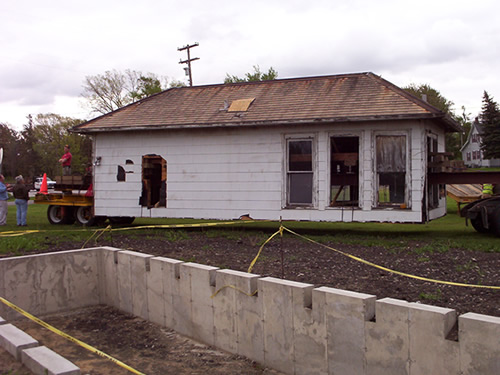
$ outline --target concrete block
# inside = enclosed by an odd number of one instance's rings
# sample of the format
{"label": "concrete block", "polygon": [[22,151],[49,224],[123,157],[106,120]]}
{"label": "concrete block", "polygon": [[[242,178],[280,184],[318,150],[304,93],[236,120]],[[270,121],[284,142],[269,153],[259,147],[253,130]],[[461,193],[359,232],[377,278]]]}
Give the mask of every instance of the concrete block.
{"label": "concrete block", "polygon": [[414,303],[409,303],[409,327],[410,349],[410,373],[413,375],[425,375],[434,373],[445,375],[456,375],[460,374],[459,361],[459,347],[457,342],[447,340],[446,338],[456,323],[456,310]]}
{"label": "concrete block", "polygon": [[165,321],[165,326],[173,329],[175,328],[174,315],[174,296],[179,296],[180,294],[179,287],[180,281],[180,266],[183,262],[178,260],[166,258],[160,258],[162,263],[162,270],[163,291],[164,299]]}
{"label": "concrete block", "polygon": [[[261,352],[260,358],[263,359],[263,352],[262,329],[260,314],[256,319],[252,319],[253,313],[252,304],[256,302],[257,297],[251,297],[250,295],[257,290],[257,283],[258,275],[238,271],[228,270],[218,270],[216,273],[216,285],[217,295],[213,298],[214,314],[214,344],[215,346],[231,353],[235,353],[249,357],[254,358],[246,352],[250,350],[253,355],[256,350]],[[252,303],[247,306],[244,301],[249,299]],[[255,326],[256,320],[259,324]]]}
{"label": "concrete block", "polygon": [[7,321],[0,316],[0,325],[7,324]]}
{"label": "concrete block", "polygon": [[[3,275],[6,299],[35,315],[74,309],[97,304],[99,300],[97,285],[97,258],[94,250],[75,250],[56,253],[42,254],[4,259],[4,270]],[[6,318],[14,319],[11,312]]]}
{"label": "concrete block", "polygon": [[247,294],[239,293],[235,293],[236,309],[236,318],[238,354],[246,357],[251,358],[260,363],[264,363],[264,340],[262,303],[262,299],[257,295],[259,275],[244,273],[244,276],[235,280],[238,287],[242,291]]}
{"label": "concrete block", "polygon": [[147,279],[147,292],[148,312],[149,320],[152,322],[161,326],[165,326],[165,303],[163,291],[163,263],[161,257],[150,258],[150,270],[146,273]]}
{"label": "concrete block", "polygon": [[[22,257],[5,258],[0,261],[3,269],[0,277],[4,282],[4,294],[2,295],[5,299],[34,314],[39,313],[40,306],[39,293],[33,293],[34,286],[37,279],[36,268],[37,270],[37,262],[35,256],[20,256]],[[21,315],[14,310],[2,304],[3,306],[2,315],[5,319],[10,320],[20,319]]]}
{"label": "concrete block", "polygon": [[190,276],[191,284],[192,330],[192,337],[205,343],[210,345],[214,345],[214,321],[213,300],[211,297],[215,291],[215,276],[218,268],[194,263],[186,263],[180,266],[188,270]]}
{"label": "concrete block", "polygon": [[[55,253],[43,254],[38,257],[36,274],[38,283],[34,285],[33,290],[40,295],[39,301],[41,305],[38,313],[49,313],[60,312],[95,305],[99,303],[99,291],[97,283],[98,263],[96,250],[81,250],[67,251]],[[30,312],[36,311],[30,307]]]}
{"label": "concrete block", "polygon": [[191,288],[190,269],[184,266],[188,263],[181,263],[178,268],[178,275],[176,275],[176,279],[172,287],[173,294],[172,295],[173,317],[173,329],[179,333],[193,338],[192,311]]}
{"label": "concrete block", "polygon": [[119,249],[108,247],[104,247],[98,252],[99,272],[98,280],[100,303],[119,309],[120,308],[119,303],[118,282],[117,274],[118,256]]}
{"label": "concrete block", "polygon": [[238,349],[238,342],[237,321],[236,316],[237,312],[236,303],[236,294],[239,292],[231,287],[237,288],[238,279],[245,277],[243,272],[228,270],[221,270],[216,272],[216,285],[217,295],[213,298],[214,316],[214,344],[216,347],[231,353],[237,353]]}
{"label": "concrete block", "polygon": [[410,375],[409,340],[409,302],[389,298],[385,298],[376,301],[376,322],[367,322],[366,335],[366,345],[367,349],[366,358],[368,375],[378,375],[395,374]]}
{"label": "concrete block", "polygon": [[35,347],[39,345],[38,341],[18,328],[11,324],[5,324],[0,326],[0,345],[8,352],[18,360],[21,360],[21,356],[22,350],[29,348]]}
{"label": "concrete block", "polygon": [[22,350],[22,363],[36,375],[80,375],[81,373],[80,369],[71,362],[44,346],[40,346],[34,348]]}
{"label": "concrete block", "polygon": [[154,257],[151,255],[139,253],[132,253],[130,260],[132,287],[132,305],[133,307],[132,314],[145,320],[149,320],[148,311],[148,303],[147,299],[148,295],[147,275],[150,269],[150,259]]}
{"label": "concrete block", "polygon": [[117,262],[116,267],[117,289],[116,289],[118,297],[118,309],[128,314],[132,314],[133,310],[132,297],[132,284],[130,268],[130,261],[131,255],[123,251],[121,251],[116,254],[117,258],[116,259]]}
{"label": "concrete block", "polygon": [[296,305],[304,308],[304,295],[312,290],[313,285],[278,279],[270,277],[266,277],[258,280],[259,292],[259,298],[262,298],[263,310],[264,338],[264,352],[265,350],[264,362],[266,365],[285,373],[294,373],[295,371],[293,312]]}
{"label": "concrete block", "polygon": [[326,287],[321,287],[316,290],[325,293],[325,311],[327,330],[328,365],[329,373],[335,374],[356,375],[361,375],[366,373],[366,348],[365,331],[367,327],[367,322],[371,320],[375,314],[375,306],[376,296],[342,290]]}
{"label": "concrete block", "polygon": [[459,332],[460,362],[462,374],[467,375],[489,375],[500,374],[500,318],[472,313],[467,313],[459,317]]}
{"label": "concrete block", "polygon": [[147,320],[147,310],[148,306],[147,301],[147,278],[146,274],[149,269],[149,260],[154,256],[131,251],[121,251],[117,253],[118,296],[119,294],[119,309],[130,314],[140,317]]}
{"label": "concrete block", "polygon": [[327,335],[325,320],[325,293],[317,290],[308,288],[300,289],[294,288],[293,293],[294,301],[303,301],[303,305],[294,302],[294,314],[293,318],[294,326],[294,342],[295,374],[309,374],[328,375],[327,343],[326,339]]}

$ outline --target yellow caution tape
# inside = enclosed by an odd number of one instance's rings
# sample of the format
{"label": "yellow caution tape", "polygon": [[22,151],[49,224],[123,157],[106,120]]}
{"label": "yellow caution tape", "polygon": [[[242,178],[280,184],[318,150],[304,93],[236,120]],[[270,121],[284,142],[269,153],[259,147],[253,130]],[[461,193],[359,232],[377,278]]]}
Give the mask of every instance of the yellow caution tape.
{"label": "yellow caution tape", "polygon": [[[236,221],[220,222],[216,222],[198,223],[192,224],[150,225],[127,227],[117,228],[113,228],[109,225],[105,230],[113,231],[113,232],[133,230],[151,229],[155,229],[159,228],[161,229],[172,228],[185,228],[208,227],[224,225],[228,225],[243,224],[261,222],[266,222],[269,220],[234,220]],[[86,228],[76,229],[73,228],[69,229],[40,230],[11,231],[0,232],[0,237],[10,237],[19,236],[27,234],[47,232],[55,232],[57,231],[66,232],[70,230],[73,231],[84,231],[86,232],[90,230]]]}
{"label": "yellow caution tape", "polygon": [[107,227],[103,229],[99,229],[95,231],[94,232],[85,242],[82,246],[81,249],[85,248],[85,247],[90,240],[98,233],[101,232],[96,238],[96,242],[97,241],[99,237],[103,235],[105,231],[110,230],[111,230],[111,225],[108,225]]}
{"label": "yellow caution tape", "polygon": [[14,237],[21,236],[27,234],[36,233],[41,232],[38,230],[28,230],[24,231],[10,231],[0,232],[0,237]]}
{"label": "yellow caution tape", "polygon": [[131,372],[140,375],[145,375],[145,374],[136,370],[124,363],[93,347],[63,332],[43,321],[20,308],[12,303],[1,297],[0,298],[0,302],[2,302],[11,308],[20,313],[29,319],[68,340],[79,345],[88,350],[104,358],[109,360],[114,363]]}
{"label": "yellow caution tape", "polygon": [[171,228],[189,228],[204,227],[208,227],[224,225],[230,225],[252,223],[268,221],[266,220],[235,220],[237,221],[219,222],[212,222],[189,224],[173,224],[140,226],[133,227],[117,228],[113,228],[112,231],[121,231],[142,229]]}
{"label": "yellow caution tape", "polygon": [[445,281],[428,278],[409,274],[394,270],[378,265],[355,256],[330,247],[308,238],[293,231],[283,226],[283,229],[305,240],[323,247],[327,248],[352,259],[378,269],[391,273],[406,277],[429,282],[448,285],[455,286],[465,287],[480,288],[500,290],[500,286],[496,286],[478,285]]}
{"label": "yellow caution tape", "polygon": [[280,229],[267,239],[261,246],[256,256],[251,263],[249,267],[247,272],[249,273],[251,272],[261,253],[266,244],[272,240],[277,234],[281,234],[282,236],[284,226],[280,226]]}
{"label": "yellow caution tape", "polygon": [[223,289],[230,288],[235,290],[250,297],[251,297],[257,294],[258,290],[256,290],[252,293],[247,293],[233,285],[224,285],[211,295],[211,298],[213,298],[217,296],[219,292],[223,290]]}

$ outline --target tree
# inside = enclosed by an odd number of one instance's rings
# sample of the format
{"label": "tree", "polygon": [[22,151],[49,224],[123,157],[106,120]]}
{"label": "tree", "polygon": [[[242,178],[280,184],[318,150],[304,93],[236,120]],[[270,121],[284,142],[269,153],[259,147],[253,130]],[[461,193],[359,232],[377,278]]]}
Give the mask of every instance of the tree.
{"label": "tree", "polygon": [[226,78],[224,80],[225,84],[229,83],[246,82],[258,81],[271,80],[275,80],[278,76],[278,72],[272,67],[270,67],[266,74],[260,71],[260,67],[257,65],[253,65],[254,73],[246,73],[245,78],[241,78],[237,76],[233,75],[226,74]]}
{"label": "tree", "polygon": [[162,91],[161,81],[155,76],[140,76],[137,82],[137,90],[130,93],[130,97],[131,97],[133,101],[137,101],[160,92]]}
{"label": "tree", "polygon": [[82,120],[75,119],[54,114],[38,114],[34,119],[32,127],[25,127],[25,131],[29,130],[36,142],[32,144],[32,148],[37,155],[38,165],[34,164],[33,176],[39,175],[46,173],[50,176],[61,175],[61,167],[58,161],[62,154],[64,145],[69,144],[72,155],[72,173],[84,174],[86,167],[91,161],[91,152],[92,148],[90,138],[77,134],[68,132],[68,128],[81,124]]}
{"label": "tree", "polygon": [[483,100],[482,111],[479,116],[479,122],[482,127],[481,142],[481,147],[484,159],[500,158],[500,111],[496,102],[489,95],[486,91],[484,91]]}
{"label": "tree", "polygon": [[416,85],[411,83],[409,86],[402,88],[406,91],[412,94],[420,99],[425,95],[427,102],[440,110],[445,113],[452,115],[452,110],[454,103],[442,96],[440,92],[431,87],[427,84]]}
{"label": "tree", "polygon": [[98,75],[86,77],[83,86],[83,91],[82,95],[87,101],[87,105],[93,112],[101,114],[106,114],[124,106],[160,92],[169,87],[177,87],[186,86],[181,82],[173,80],[169,83],[168,77],[159,77],[152,73],[148,73],[144,74],[139,71],[129,70],[122,72],[116,70],[112,70]]}
{"label": "tree", "polygon": [[17,150],[18,146],[19,135],[16,131],[12,129],[6,124],[0,124],[0,148],[3,148],[3,159],[1,169],[1,173],[6,176],[14,177],[16,174],[18,166]]}
{"label": "tree", "polygon": [[[437,90],[431,87],[427,84],[415,85],[416,84],[411,84],[403,89],[420,99],[425,96],[427,102],[443,112],[449,115],[460,123],[469,121],[465,117],[464,118],[456,117],[453,112],[454,103],[446,98]],[[461,154],[460,149],[463,143],[463,133],[447,133],[445,136],[445,147],[447,152],[453,153],[454,159],[461,159]],[[464,110],[463,116],[465,116],[465,109]]]}

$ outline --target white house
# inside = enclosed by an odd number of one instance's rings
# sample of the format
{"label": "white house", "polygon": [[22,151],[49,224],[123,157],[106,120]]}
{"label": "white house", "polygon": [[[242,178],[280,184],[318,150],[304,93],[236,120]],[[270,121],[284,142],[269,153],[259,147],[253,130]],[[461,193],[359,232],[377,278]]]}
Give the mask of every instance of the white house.
{"label": "white house", "polygon": [[500,159],[483,159],[483,153],[481,149],[481,135],[483,132],[483,128],[476,119],[472,124],[468,137],[461,149],[462,154],[462,158],[466,166],[473,168],[484,167],[500,167]]}
{"label": "white house", "polygon": [[74,131],[92,136],[94,141],[94,187],[96,215],[121,216],[220,219],[232,219],[248,214],[254,219],[332,221],[421,222],[443,216],[446,212],[445,191],[442,186],[428,184],[428,162],[435,152],[445,152],[445,132],[461,130],[457,123],[439,110],[372,73],[359,73],[257,82],[173,88],[77,126]]}

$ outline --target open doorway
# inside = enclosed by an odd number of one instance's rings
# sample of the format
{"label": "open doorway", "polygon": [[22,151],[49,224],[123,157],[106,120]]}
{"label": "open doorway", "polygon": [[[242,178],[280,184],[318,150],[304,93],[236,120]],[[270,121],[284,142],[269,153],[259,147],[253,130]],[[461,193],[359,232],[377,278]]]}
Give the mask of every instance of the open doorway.
{"label": "open doorway", "polygon": [[167,170],[167,164],[165,159],[157,155],[144,155],[142,158],[142,194],[140,198],[140,205],[149,208],[166,207],[166,192]]}
{"label": "open doorway", "polygon": [[334,207],[341,206],[349,206],[353,207],[359,205],[359,137],[353,136],[337,136],[330,138],[331,158],[331,189],[330,206]]}

